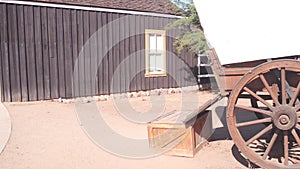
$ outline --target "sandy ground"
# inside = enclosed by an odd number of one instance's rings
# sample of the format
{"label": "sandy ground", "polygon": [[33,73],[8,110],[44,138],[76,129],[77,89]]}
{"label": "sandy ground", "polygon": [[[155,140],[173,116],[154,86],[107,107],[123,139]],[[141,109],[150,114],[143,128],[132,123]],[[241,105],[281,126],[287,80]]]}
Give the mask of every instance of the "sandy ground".
{"label": "sandy ground", "polygon": [[[78,120],[75,106],[71,103],[67,104],[49,101],[42,102],[22,103],[6,103],[4,104],[10,113],[12,122],[12,131],[10,139],[6,147],[0,157],[0,169],[7,169],[91,169],[176,169],[183,169],[181,168],[198,169],[238,169],[247,168],[247,162],[241,157],[230,139],[226,128],[218,129],[213,136],[213,140],[206,146],[198,152],[194,158],[179,157],[164,155],[143,159],[133,159],[120,157],[103,150],[92,141],[82,129]],[[127,120],[119,114],[119,110],[118,101],[108,100],[97,103],[104,119],[112,129],[121,134],[130,137],[147,138],[147,134],[146,125],[134,123]],[[170,94],[164,96],[165,100],[163,107],[164,113],[176,109],[190,109],[199,104],[212,97],[209,93],[200,93],[192,93],[192,97],[184,96],[184,99],[181,94]],[[138,111],[146,113],[150,110],[153,105],[150,100],[150,97],[144,96],[145,97],[132,98],[128,100],[132,108]],[[183,100],[188,100],[190,106],[181,106]],[[199,100],[193,98],[196,94]],[[114,141],[117,145],[119,141]]]}

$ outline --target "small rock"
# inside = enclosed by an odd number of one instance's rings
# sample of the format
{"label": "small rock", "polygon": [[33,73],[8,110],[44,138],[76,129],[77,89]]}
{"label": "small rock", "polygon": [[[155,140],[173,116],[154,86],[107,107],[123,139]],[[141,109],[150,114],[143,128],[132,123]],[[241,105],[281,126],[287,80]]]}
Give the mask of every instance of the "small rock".
{"label": "small rock", "polygon": [[98,100],[101,101],[107,101],[107,97],[103,95],[101,95]]}
{"label": "small rock", "polygon": [[140,91],[136,93],[138,94],[135,96],[139,97],[143,96],[143,93],[144,92]]}
{"label": "small rock", "polygon": [[146,91],[145,94],[145,96],[150,96],[150,91]]}
{"label": "small rock", "polygon": [[68,104],[72,103],[72,100],[68,99],[63,99],[63,103]]}
{"label": "small rock", "polygon": [[172,94],[176,93],[175,89],[173,88],[169,88],[168,90],[168,94]]}
{"label": "small rock", "polygon": [[63,103],[63,102],[62,98],[59,98],[58,101],[59,103]]}

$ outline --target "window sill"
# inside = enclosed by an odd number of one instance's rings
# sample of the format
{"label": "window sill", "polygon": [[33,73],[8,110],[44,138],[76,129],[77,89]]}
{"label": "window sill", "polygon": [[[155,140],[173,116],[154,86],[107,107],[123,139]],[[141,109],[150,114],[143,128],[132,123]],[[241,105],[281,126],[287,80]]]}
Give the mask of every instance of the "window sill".
{"label": "window sill", "polygon": [[146,76],[144,77],[165,77],[168,75],[165,73],[156,73],[158,74],[153,73],[153,74],[148,73],[144,75]]}

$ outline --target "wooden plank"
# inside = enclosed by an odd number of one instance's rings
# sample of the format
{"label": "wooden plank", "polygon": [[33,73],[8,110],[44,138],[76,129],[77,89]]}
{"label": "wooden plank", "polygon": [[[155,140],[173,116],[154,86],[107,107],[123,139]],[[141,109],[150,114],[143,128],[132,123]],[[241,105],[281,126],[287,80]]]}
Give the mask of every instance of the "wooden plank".
{"label": "wooden plank", "polygon": [[135,76],[136,82],[136,90],[139,91],[142,89],[142,79],[140,71],[141,69],[141,56],[139,54],[141,51],[142,53],[140,40],[140,36],[139,32],[141,32],[141,24],[142,16],[136,16],[136,36],[135,34],[136,48],[137,54],[135,58],[136,58],[136,78]]}
{"label": "wooden plank", "polygon": [[103,90],[103,94],[108,94],[110,93],[109,89],[110,91],[109,84],[110,86],[109,73],[109,44],[108,30],[107,23],[109,22],[108,17],[108,13],[103,13],[101,14],[102,20],[102,24],[104,27],[102,30],[103,39],[102,40],[102,50],[103,48],[104,52],[102,52],[104,56],[102,56],[103,58],[102,62],[103,68],[103,72],[100,74],[99,74],[103,80],[103,87],[102,85]]}
{"label": "wooden plank", "polygon": [[56,12],[56,21],[57,41],[57,55],[58,77],[58,81],[59,97],[65,98],[66,97],[65,84],[65,65],[64,46],[64,33],[63,24],[64,24],[62,12],[63,9],[57,9]]}
{"label": "wooden plank", "polygon": [[83,11],[83,30],[84,50],[84,70],[83,68],[84,74],[84,84],[83,82],[85,92],[83,96],[91,96],[91,74],[90,70],[91,64],[91,56],[90,49],[91,43],[89,37],[90,39],[90,28],[89,11]]}
{"label": "wooden plank", "polygon": [[34,13],[34,18],[35,42],[35,53],[36,65],[36,69],[37,77],[36,75],[37,83],[37,100],[43,100],[45,99],[44,94],[44,81],[43,76],[44,78],[43,65],[43,60],[42,43],[41,16],[41,7],[36,7],[33,7]]}
{"label": "wooden plank", "polygon": [[[171,64],[172,62],[172,55],[176,55],[176,49],[175,52],[173,47],[174,45],[172,39],[173,36],[175,36],[174,31],[170,30],[167,30],[166,33],[166,48],[167,52],[166,57],[166,65],[167,77],[166,77],[164,86],[165,88],[169,88],[173,87],[171,83],[171,81],[173,81],[172,77],[170,76],[169,72],[172,66]],[[164,20],[164,24],[165,26],[169,24],[170,22],[168,18],[167,18],[165,19]],[[170,48],[168,43],[171,43],[171,48]]]}
{"label": "wooden plank", "polygon": [[72,29],[71,10],[69,9],[64,9],[63,12],[63,25],[64,43],[64,54],[65,66],[64,70],[65,74],[65,97],[68,98],[72,97],[72,81],[73,67],[72,48]]}
{"label": "wooden plank", "polygon": [[156,122],[158,123],[151,123],[147,125],[148,133],[149,144],[151,149],[156,151],[161,152],[165,150],[170,150],[166,154],[170,155],[190,157],[193,157],[197,151],[199,151],[201,147],[207,143],[207,141],[200,134],[204,128],[203,128],[207,117],[207,113],[205,115],[197,117],[196,121],[192,125],[192,123],[187,125],[174,123],[168,123],[161,121]]}
{"label": "wooden plank", "polygon": [[98,81],[97,74],[98,60],[98,56],[97,31],[97,13],[95,12],[90,12],[89,18],[90,20],[90,43],[91,64],[90,68],[91,76],[91,95],[95,95],[98,94]]}
{"label": "wooden plank", "polygon": [[112,13],[108,13],[108,47],[107,49],[109,50],[108,53],[108,70],[109,68],[108,75],[108,82],[109,92],[110,94],[114,93],[113,89],[111,87],[111,82],[114,70],[113,64],[114,62],[113,49],[112,51],[113,43],[112,41],[113,37],[113,31],[112,31],[113,29],[111,24],[109,24],[109,23],[113,21]]}
{"label": "wooden plank", "polygon": [[97,21],[97,67],[98,65],[97,71],[97,75],[96,75],[98,80],[97,81],[97,93],[101,95],[102,94],[104,94],[104,86],[103,88],[104,79],[103,72],[104,74],[103,67],[103,62],[102,64],[103,58],[103,38],[104,38],[102,28],[103,25],[102,14],[101,12],[97,12],[96,14],[97,18],[96,17]]}
{"label": "wooden plank", "polygon": [[187,129],[183,128],[171,128],[173,127],[167,128],[162,128],[152,127],[152,128],[148,126],[148,133],[150,133],[153,135],[149,135],[150,144],[150,148],[153,149],[160,149],[173,142],[179,137],[186,134],[188,131]]}
{"label": "wooden plank", "polygon": [[225,76],[231,76],[229,75],[234,76],[241,76],[245,75],[248,71],[252,69],[252,67],[233,67],[231,68],[230,67],[222,69],[224,70]]}
{"label": "wooden plank", "polygon": [[18,31],[17,20],[16,5],[8,5],[7,7],[8,17],[7,15],[8,23],[8,30],[7,28],[8,33],[9,61],[10,74],[11,96],[11,101],[21,101],[21,91],[20,78],[19,59],[18,39]]}
{"label": "wooden plank", "polygon": [[[176,50],[174,50],[174,49],[170,43],[172,43],[172,36],[174,36],[174,32],[173,30],[169,30],[168,32],[170,36],[166,38],[167,47],[166,45],[167,51],[171,52],[170,53],[167,53],[167,80],[168,78],[167,83],[167,87],[169,88],[174,87],[172,75],[171,73],[174,72],[173,59],[173,55],[169,54],[172,53],[174,53],[174,55],[176,54]],[[170,22],[170,19],[168,19],[168,22]]]}
{"label": "wooden plank", "polygon": [[[162,80],[162,77],[156,77],[152,78],[153,80],[153,87],[154,89],[158,89],[160,88],[160,84]],[[160,30],[159,23],[160,20],[156,17],[153,17],[153,28],[157,30]]]}
{"label": "wooden plank", "polygon": [[73,67],[72,72],[73,86],[72,91],[73,89],[72,97],[78,97],[79,95],[79,89],[78,74],[75,74],[74,72],[75,68],[79,68],[78,64],[76,65],[78,57],[79,50],[78,49],[78,34],[77,29],[78,31],[77,18],[77,10],[71,10],[71,28],[72,44],[72,59],[73,59],[72,63]]}
{"label": "wooden plank", "polygon": [[2,67],[2,79],[3,77],[2,86],[3,86],[2,99],[4,101],[11,101],[10,89],[10,77],[9,62],[9,58],[8,39],[8,35],[6,30],[8,30],[7,19],[7,5],[5,4],[1,4],[0,15],[1,16],[0,19],[1,25],[0,23],[1,30],[0,28],[1,34],[1,50],[2,64],[1,69]]}
{"label": "wooden plank", "polygon": [[126,92],[129,91],[130,91],[130,74],[131,68],[130,70],[131,65],[130,60],[130,27],[129,16],[126,16],[124,20],[125,20],[124,36],[126,37],[124,46],[125,44],[124,50],[125,58],[127,59],[127,63],[129,63],[125,65],[125,78],[124,80],[125,84],[124,88],[125,87]]}
{"label": "wooden plank", "polygon": [[[150,90],[151,88],[150,81],[151,83],[150,78],[151,77],[145,77],[145,73],[144,75],[145,79],[145,88],[146,90]],[[150,16],[146,16],[148,17],[145,17],[145,22],[144,20],[145,25],[145,29],[151,29],[150,24]],[[146,60],[145,61],[145,69],[147,67],[146,62]],[[147,45],[146,44],[145,41],[143,44]],[[146,56],[144,58],[146,59]],[[145,48],[146,50],[146,45]]]}
{"label": "wooden plank", "polygon": [[113,15],[113,37],[112,41],[113,46],[112,51],[113,49],[113,57],[114,61],[113,64],[113,68],[114,72],[113,73],[113,77],[111,78],[114,78],[113,85],[113,89],[115,93],[120,93],[121,91],[121,83],[120,70],[117,70],[118,66],[119,68],[120,60],[120,44],[119,46],[120,38],[120,23],[118,19],[119,18],[119,14],[115,13]]}
{"label": "wooden plank", "polygon": [[41,27],[42,45],[42,53],[43,59],[42,57],[43,63],[42,62],[43,68],[43,74],[44,92],[44,99],[51,99],[50,80],[50,68],[49,63],[50,65],[49,54],[49,47],[48,28],[48,15],[47,8],[45,7],[41,7]]}
{"label": "wooden plank", "polygon": [[[131,35],[129,39],[130,39],[130,66],[130,74],[135,75],[136,71],[136,65],[137,67],[136,58],[136,47],[137,43],[135,38],[136,28],[136,16],[134,15],[130,15],[129,21],[130,25],[130,35]],[[134,77],[133,76],[131,80],[130,91],[136,91],[137,89],[137,85],[136,87],[137,81],[138,80]]]}
{"label": "wooden plank", "polygon": [[57,60],[57,38],[56,31],[57,33],[56,20],[56,9],[54,8],[47,8],[48,12],[48,30],[49,48],[49,55],[50,65],[49,63],[50,69],[50,82],[51,98],[58,98],[59,96],[59,92],[58,94],[59,89],[58,86],[58,79]]}
{"label": "wooden plank", "polygon": [[34,43],[32,43],[35,39],[34,20],[33,15],[33,7],[31,6],[24,6],[24,11],[25,23],[26,27],[25,28],[26,46],[27,66],[28,70],[27,74],[28,78],[28,83],[29,101],[33,101],[37,100],[37,85],[36,68],[35,49]]}
{"label": "wooden plank", "polygon": [[120,23],[119,21],[120,29],[120,45],[119,43],[120,49],[120,55],[119,53],[120,59],[120,63],[122,63],[121,67],[120,68],[120,91],[121,93],[125,93],[127,91],[126,86],[126,67],[128,67],[128,63],[127,61],[125,62],[126,57],[125,50],[126,50],[125,47],[125,29],[126,25],[125,20],[126,15],[122,14],[120,14]]}
{"label": "wooden plank", "polygon": [[140,72],[141,82],[141,90],[146,90],[146,86],[145,81],[146,81],[145,76],[146,71],[145,67],[146,69],[145,61],[146,63],[145,56],[146,58],[145,53],[145,33],[144,35],[145,29],[145,21],[144,17],[141,17],[140,20],[140,31],[141,35],[138,37],[140,37],[139,42],[141,45],[140,47],[142,51],[141,53],[140,60],[141,69],[142,71]]}
{"label": "wooden plank", "polygon": [[84,77],[84,52],[82,51],[83,49],[84,42],[83,33],[84,35],[83,30],[84,25],[83,20],[83,10],[82,12],[81,10],[77,12],[77,18],[78,32],[77,36],[78,40],[78,60],[77,58],[78,64],[78,82],[79,90],[77,95],[80,96],[85,96],[85,92]]}
{"label": "wooden plank", "polygon": [[[2,37],[1,32],[2,34],[1,30],[0,31],[0,101],[3,102],[3,97],[4,99],[3,94],[3,84],[2,86],[3,82],[3,78],[2,73],[3,73],[2,68],[3,67],[2,64],[2,45],[1,41],[2,43],[1,39],[2,41],[1,35]],[[2,26],[1,25],[3,25],[2,23],[2,19],[0,19],[0,28],[1,29],[2,29]],[[1,6],[3,4],[0,4],[0,9],[2,9]],[[1,11],[0,13],[1,15]]]}
{"label": "wooden plank", "polygon": [[[154,83],[155,79],[155,77],[149,77],[149,89],[151,90],[155,89]],[[154,17],[150,16],[152,17],[149,17],[149,28],[151,29],[155,29],[154,24]]]}
{"label": "wooden plank", "polygon": [[[177,69],[176,66],[177,66],[176,61],[176,60],[180,58],[178,58],[179,56],[179,54],[172,56],[172,62],[170,66],[168,67],[170,67],[172,72],[172,76],[173,76],[171,80],[172,80],[172,87],[179,87],[179,85],[176,81],[176,77],[179,76],[175,73]],[[177,50],[175,45],[172,45],[174,38],[171,39],[170,38],[168,44],[170,45],[170,49],[171,49],[177,53]],[[175,34],[175,36],[179,34],[179,30],[172,30],[173,34]]]}

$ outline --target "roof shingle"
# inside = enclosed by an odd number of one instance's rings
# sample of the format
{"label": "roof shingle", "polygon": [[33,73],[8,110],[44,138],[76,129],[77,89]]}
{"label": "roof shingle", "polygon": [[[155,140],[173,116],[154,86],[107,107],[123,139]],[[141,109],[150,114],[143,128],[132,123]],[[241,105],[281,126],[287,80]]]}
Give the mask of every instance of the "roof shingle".
{"label": "roof shingle", "polygon": [[139,11],[150,12],[168,14],[176,14],[176,12],[173,8],[173,4],[168,0],[25,0],[28,1],[42,2],[55,3],[65,4],[76,5],[89,6],[94,7],[98,7],[116,9],[128,10]]}

